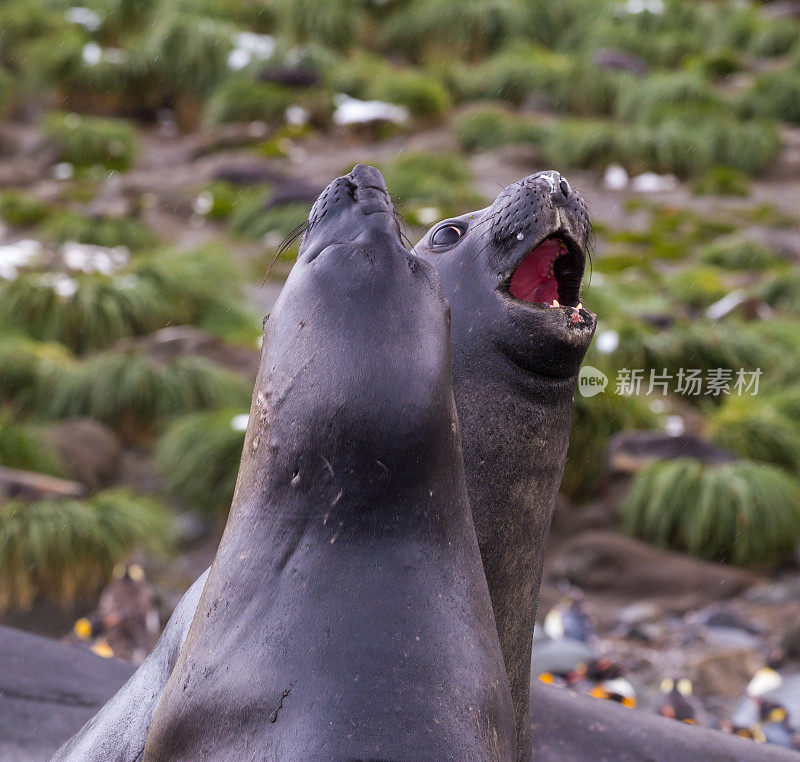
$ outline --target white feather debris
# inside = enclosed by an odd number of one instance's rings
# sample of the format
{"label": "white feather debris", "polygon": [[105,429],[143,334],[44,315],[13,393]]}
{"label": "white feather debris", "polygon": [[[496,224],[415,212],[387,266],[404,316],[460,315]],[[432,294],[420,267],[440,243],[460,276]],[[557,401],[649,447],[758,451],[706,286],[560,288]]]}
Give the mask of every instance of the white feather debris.
{"label": "white feather debris", "polygon": [[192,203],[192,209],[195,214],[202,216],[208,215],[212,210],[214,206],[214,197],[212,193],[208,191],[204,191],[197,196]]}
{"label": "white feather debris", "polygon": [[127,247],[121,246],[110,248],[73,242],[67,242],[61,248],[61,255],[65,266],[70,270],[88,273],[97,272],[106,275],[110,275],[127,265],[130,259],[130,253]]}
{"label": "white feather debris", "polygon": [[442,216],[440,209],[436,207],[421,207],[417,213],[417,218],[422,225],[430,225],[439,220]]}
{"label": "white feather debris", "polygon": [[629,181],[629,176],[627,172],[622,166],[615,164],[610,164],[605,170],[603,179],[605,187],[610,190],[617,191],[625,189]]}
{"label": "white feather debris", "polygon": [[662,175],[652,172],[647,172],[633,178],[631,182],[631,187],[633,191],[643,193],[661,193],[675,190],[678,186],[678,182],[676,177],[672,175]]}
{"label": "white feather debris", "polygon": [[718,320],[724,317],[749,298],[747,292],[743,289],[737,289],[710,305],[706,311],[706,316],[711,320]]}
{"label": "white feather debris", "polygon": [[275,42],[271,36],[249,32],[240,32],[234,38],[234,47],[228,57],[228,67],[234,71],[242,70],[254,60],[264,61],[270,58],[275,51]]}
{"label": "white feather debris", "polygon": [[33,263],[41,253],[42,247],[38,241],[28,239],[24,239],[15,243],[0,246],[0,278],[7,280],[13,280],[17,278],[19,269]]}
{"label": "white feather debris", "polygon": [[70,299],[76,294],[79,288],[78,281],[63,273],[50,272],[42,274],[41,281],[44,285],[48,286],[60,297],[64,299]]}
{"label": "white feather debris", "polygon": [[285,112],[285,119],[288,124],[294,126],[303,126],[308,123],[310,116],[309,111],[304,107],[297,105],[290,105]]}
{"label": "white feather debris", "polygon": [[249,414],[240,414],[233,417],[230,422],[231,429],[238,432],[242,432],[246,431],[249,420]]}
{"label": "white feather debris", "polygon": [[598,334],[595,340],[595,346],[598,352],[602,354],[609,354],[613,352],[618,348],[620,337],[618,332],[614,330],[604,330]]}
{"label": "white feather debris", "polygon": [[664,429],[668,436],[681,436],[685,431],[685,424],[683,418],[679,415],[667,415],[664,421]]}
{"label": "white feather debris", "polygon": [[625,12],[636,15],[646,12],[655,15],[659,15],[663,13],[664,9],[664,5],[663,0],[627,0],[624,5]]}
{"label": "white feather debris", "polygon": [[129,273],[115,279],[114,284],[117,289],[131,289],[136,287],[141,280],[134,274]]}
{"label": "white feather debris", "polygon": [[77,25],[83,26],[88,32],[95,32],[102,26],[103,20],[99,14],[88,8],[81,6],[67,8],[65,15],[68,21]]}
{"label": "white feather debris", "polygon": [[74,166],[68,162],[60,162],[53,166],[52,173],[53,178],[57,180],[70,180],[74,175]]}
{"label": "white feather debris", "polygon": [[333,116],[334,123],[341,126],[379,122],[388,122],[398,124],[405,124],[409,118],[409,112],[405,107],[395,104],[375,100],[367,101],[352,98],[346,95],[338,94],[334,100],[336,107]]}
{"label": "white feather debris", "polygon": [[103,55],[102,48],[95,42],[88,42],[83,47],[81,55],[83,62],[90,67],[96,66],[102,59]]}

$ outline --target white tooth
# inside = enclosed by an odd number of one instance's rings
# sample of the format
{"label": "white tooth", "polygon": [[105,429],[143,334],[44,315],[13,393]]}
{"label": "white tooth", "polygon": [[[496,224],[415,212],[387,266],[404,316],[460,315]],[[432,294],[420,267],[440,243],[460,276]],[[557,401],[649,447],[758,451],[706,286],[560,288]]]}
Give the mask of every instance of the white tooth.
{"label": "white tooth", "polygon": [[553,302],[552,306],[555,307],[559,307],[560,305],[558,301],[554,299]]}

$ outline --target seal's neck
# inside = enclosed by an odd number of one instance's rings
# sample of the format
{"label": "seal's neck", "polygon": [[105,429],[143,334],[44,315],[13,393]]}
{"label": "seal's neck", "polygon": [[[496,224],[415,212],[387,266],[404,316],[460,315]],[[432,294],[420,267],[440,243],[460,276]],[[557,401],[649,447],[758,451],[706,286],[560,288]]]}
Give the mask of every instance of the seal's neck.
{"label": "seal's neck", "polygon": [[[406,408],[404,422],[397,417],[365,414],[363,409],[370,408],[369,391],[354,396],[352,406],[345,399],[327,408],[322,398],[313,403],[304,378],[293,384],[277,385],[266,371],[257,378],[236,490],[226,532],[253,531],[270,538],[270,544],[287,545],[287,552],[302,538],[313,542],[368,541],[380,534],[434,541],[453,523],[468,523],[469,514],[459,433],[452,394],[448,387],[433,395],[423,414]],[[373,430],[372,422],[388,425],[387,432]]]}
{"label": "seal's neck", "polygon": [[530,758],[529,687],[532,640],[547,537],[565,462],[577,376],[564,379],[546,379],[527,374],[500,354],[486,354],[491,360],[480,367],[462,368],[456,356],[454,363],[455,395],[461,424],[468,493],[514,703],[519,758]]}

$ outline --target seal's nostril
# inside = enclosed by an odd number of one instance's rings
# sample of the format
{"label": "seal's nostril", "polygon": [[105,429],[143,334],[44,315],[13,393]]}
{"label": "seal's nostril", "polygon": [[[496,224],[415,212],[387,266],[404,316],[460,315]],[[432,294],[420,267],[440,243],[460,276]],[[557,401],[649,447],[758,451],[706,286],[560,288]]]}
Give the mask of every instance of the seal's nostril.
{"label": "seal's nostril", "polygon": [[569,194],[569,186],[565,179],[561,179],[559,186],[564,196],[567,197]]}

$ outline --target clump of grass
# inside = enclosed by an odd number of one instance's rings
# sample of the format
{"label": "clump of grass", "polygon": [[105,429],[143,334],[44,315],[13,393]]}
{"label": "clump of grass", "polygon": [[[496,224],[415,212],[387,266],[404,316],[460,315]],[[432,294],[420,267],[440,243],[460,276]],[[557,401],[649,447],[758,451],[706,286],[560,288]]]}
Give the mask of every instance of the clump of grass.
{"label": "clump of grass", "polygon": [[767,400],[760,398],[731,396],[709,417],[709,437],[723,447],[753,460],[770,463],[784,468],[795,473],[800,473],[800,433],[796,425],[796,420],[786,416]]}
{"label": "clump of grass", "polygon": [[51,113],[45,119],[43,125],[44,136],[58,151],[59,160],[81,167],[101,165],[109,169],[126,170],[131,166],[138,152],[138,143],[135,131],[127,122],[80,115],[72,113]]}
{"label": "clump of grass", "polygon": [[761,74],[755,79],[751,88],[744,97],[743,105],[747,113],[763,118],[771,117],[779,120],[796,124],[800,124],[800,71],[793,71],[784,69]]}
{"label": "clump of grass", "polygon": [[237,412],[229,410],[197,413],[177,419],[168,427],[158,443],[156,450],[156,458],[170,494],[187,507],[200,513],[224,516],[230,507],[236,482],[245,434],[241,427],[234,425],[237,421]]}
{"label": "clump of grass", "polygon": [[48,206],[31,193],[17,190],[5,190],[0,193],[0,218],[9,225],[17,227],[32,227],[38,225],[45,220],[50,211]]}
{"label": "clump of grass", "polygon": [[142,44],[146,59],[149,63],[149,76],[164,100],[173,103],[192,98],[203,98],[230,74],[226,60],[233,47],[235,28],[229,20],[205,16],[178,2],[162,3],[153,18],[147,36]]}
{"label": "clump of grass", "polygon": [[448,91],[432,75],[411,70],[390,70],[378,78],[370,85],[370,96],[375,99],[399,104],[405,106],[413,116],[430,119],[440,119],[451,107],[451,101]]}
{"label": "clump of grass", "polygon": [[[161,296],[151,283],[136,278],[131,284],[126,279],[87,275],[76,278],[62,276],[55,278],[48,274],[33,273],[21,276],[14,280],[0,284],[0,324],[22,330],[28,335],[41,341],[59,341],[79,353],[104,347],[124,337],[149,333],[166,324],[178,311]],[[58,290],[59,284],[69,284],[72,295],[62,295]]]}
{"label": "clump of grass", "polygon": [[135,435],[147,431],[161,421],[196,410],[236,405],[246,405],[250,395],[250,386],[240,377],[201,358],[189,357],[162,364],[150,359],[139,351],[99,355],[76,365],[70,373],[49,379],[45,386],[50,394],[39,401],[39,407],[47,418],[91,417],[126,434]]}
{"label": "clump of grass", "polygon": [[600,481],[605,470],[605,449],[610,437],[614,434],[627,429],[653,429],[658,423],[657,417],[643,401],[637,397],[612,394],[610,389],[606,393],[587,398],[580,395],[575,395],[575,405],[566,463],[561,488],[563,492],[573,500],[581,501],[590,497]]}
{"label": "clump of grass", "polygon": [[630,80],[620,92],[615,105],[616,117],[626,123],[637,122],[650,125],[657,125],[667,115],[673,115],[676,104],[680,104],[681,113],[685,114],[687,110],[708,109],[718,113],[727,109],[731,114],[732,110],[703,78],[688,72],[657,72],[645,78]]}
{"label": "clump of grass", "polygon": [[698,252],[698,258],[705,263],[733,270],[763,270],[779,264],[782,260],[773,250],[748,238],[737,235],[733,235],[715,240]]}
{"label": "clump of grass", "polygon": [[792,267],[775,273],[768,277],[759,288],[760,295],[768,305],[776,309],[787,310],[796,313],[800,313],[800,279],[798,279],[796,269]]}
{"label": "clump of grass", "polygon": [[453,122],[453,129],[460,143],[466,151],[487,150],[515,142],[538,144],[546,132],[545,128],[538,124],[503,108],[494,106],[485,106],[469,110],[459,115]]}
{"label": "clump of grass", "polygon": [[518,105],[535,94],[547,94],[553,87],[558,78],[563,77],[569,66],[569,59],[565,56],[541,46],[522,44],[509,46],[477,65],[456,73],[456,87],[462,97],[473,99],[479,98],[506,101]]}
{"label": "clump of grass", "polygon": [[7,413],[0,412],[0,465],[7,467],[51,474],[60,474],[61,466],[57,456],[52,452],[38,432],[13,420]]}
{"label": "clump of grass", "polygon": [[30,504],[13,500],[0,505],[0,574],[4,582],[0,590],[0,611],[12,607],[28,609],[39,596],[46,596],[66,606],[79,595],[93,593],[110,578],[113,567],[137,547],[156,552],[165,550],[170,533],[170,521],[164,509],[154,501],[126,490],[100,492],[86,500],[68,499],[46,499]]}
{"label": "clump of grass", "polygon": [[677,273],[666,279],[667,287],[676,300],[692,309],[701,309],[706,307],[725,296],[732,290],[726,283],[722,273],[718,269],[708,266],[693,266]]}
{"label": "clump of grass", "polygon": [[709,118],[691,125],[671,116],[653,126],[636,124],[628,126],[601,120],[563,120],[548,130],[542,142],[541,149],[548,163],[562,166],[600,169],[612,162],[619,162],[632,172],[649,170],[686,177],[702,175],[716,165],[724,165],[751,174],[758,174],[767,169],[781,146],[774,125],[758,122],[743,123],[729,118]]}
{"label": "clump of grass", "polygon": [[779,468],[744,460],[718,465],[706,465],[694,459],[683,458],[655,463],[637,473],[624,505],[624,527],[629,533],[657,545],[688,552],[702,558],[744,565],[776,563],[792,553],[800,537],[800,488],[796,480]]}
{"label": "clump of grass", "polygon": [[394,50],[403,50],[415,59],[425,56],[440,57],[444,55],[470,59],[496,49],[509,40],[518,37],[526,19],[525,9],[521,3],[507,0],[465,0],[455,5],[446,0],[412,0],[402,11],[393,15],[383,26],[384,45]]}
{"label": "clump of grass", "polygon": [[747,176],[742,171],[724,166],[715,166],[705,175],[697,179],[692,185],[692,193],[699,195],[716,195],[745,197],[749,195],[749,184]]}
{"label": "clump of grass", "polygon": [[346,49],[357,35],[360,19],[355,4],[346,0],[330,0],[324,3],[319,3],[314,0],[280,0],[275,5],[276,14],[281,28],[290,36],[298,40],[314,42],[338,50]]}
{"label": "clump of grass", "polygon": [[151,283],[161,298],[176,309],[177,316],[172,323],[191,323],[235,343],[243,343],[251,346],[261,332],[261,320],[248,309],[243,290],[243,277],[239,265],[224,251],[209,247],[193,251],[167,254],[158,254],[136,263],[132,271],[138,277]]}
{"label": "clump of grass", "polygon": [[245,196],[236,207],[231,217],[230,224],[232,233],[257,241],[270,234],[275,234],[281,238],[288,234],[307,219],[309,210],[308,204],[297,203],[268,207],[266,201],[266,194],[258,193]]}
{"label": "clump of grass", "polygon": [[0,343],[0,403],[10,404],[17,410],[29,411],[36,408],[40,401],[47,396],[46,389],[50,380],[71,371],[75,361],[70,352],[61,345],[52,343],[48,344],[37,342],[24,337],[4,335]]}
{"label": "clump of grass", "polygon": [[59,210],[51,213],[42,226],[42,234],[46,237],[58,242],[72,241],[112,248],[123,246],[133,251],[140,251],[153,247],[157,241],[155,234],[140,220],[130,217],[103,217],[99,218],[89,217],[67,210]]}
{"label": "clump of grass", "polygon": [[401,205],[419,204],[436,206],[448,211],[465,210],[484,201],[473,189],[471,171],[461,157],[454,154],[420,152],[402,154],[387,168],[385,174],[388,188],[396,202]]}
{"label": "clump of grass", "polygon": [[[618,368],[643,368],[648,374],[651,369],[660,373],[664,369],[675,378],[680,371],[688,368],[698,369],[704,374],[711,370],[721,369],[731,373],[732,384],[740,368],[751,372],[760,367],[765,374],[780,370],[787,360],[787,349],[774,341],[766,341],[764,336],[752,329],[727,323],[707,324],[701,323],[679,324],[668,330],[658,331],[648,330],[642,325],[623,322],[618,326],[619,346],[614,352],[604,356],[606,362]],[[712,399],[706,396],[686,396],[686,401],[693,402]]]}
{"label": "clump of grass", "polygon": [[221,124],[231,122],[255,121],[278,122],[282,120],[287,107],[298,101],[298,94],[292,90],[278,84],[255,82],[243,77],[238,77],[224,81],[214,92],[206,105],[206,119],[211,124]]}
{"label": "clump of grass", "polygon": [[221,336],[251,344],[259,334],[259,320],[247,310],[242,293],[242,272],[229,257],[211,248],[196,251],[176,253],[163,252],[136,261],[126,269],[112,275],[27,272],[12,281],[0,281],[0,325],[24,332],[29,336],[44,341],[58,341],[81,353],[105,347],[124,337],[146,334],[170,324],[195,324]]}

